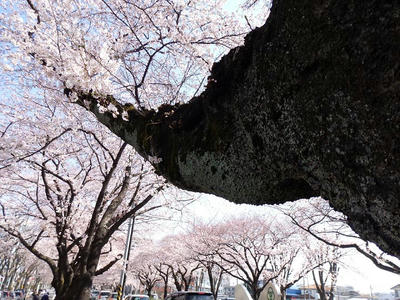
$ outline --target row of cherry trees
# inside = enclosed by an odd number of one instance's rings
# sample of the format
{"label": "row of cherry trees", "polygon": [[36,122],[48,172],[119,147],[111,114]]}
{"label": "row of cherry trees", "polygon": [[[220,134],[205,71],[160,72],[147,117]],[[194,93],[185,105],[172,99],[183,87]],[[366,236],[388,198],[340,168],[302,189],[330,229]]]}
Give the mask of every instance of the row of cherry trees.
{"label": "row of cherry trees", "polygon": [[[52,100],[39,97],[24,104],[27,111],[20,111],[23,117],[10,109],[10,104],[2,103],[2,122],[6,122],[0,140],[0,177],[2,181],[0,203],[1,211],[0,226],[1,232],[13,237],[38,260],[47,264],[58,299],[88,299],[94,276],[99,275],[111,268],[122,256],[124,237],[119,229],[129,217],[147,220],[158,217],[156,211],[178,206],[177,197],[164,197],[164,193],[168,193],[172,191],[162,178],[157,177],[149,164],[139,157],[132,148],[90,120],[80,120],[77,111],[67,111]],[[169,215],[164,211],[164,216]]]}
{"label": "row of cherry trees", "polygon": [[[320,274],[330,277],[329,283],[335,281],[335,275],[328,266],[332,264],[338,264],[342,255],[336,247],[327,246],[285,220],[280,221],[276,218],[266,218],[262,216],[253,215],[233,219],[215,224],[209,224],[193,225],[188,232],[166,237],[159,242],[147,243],[145,247],[137,250],[130,267],[132,275],[138,279],[149,295],[156,284],[164,285],[164,297],[170,285],[176,290],[201,289],[204,282],[204,276],[208,279],[208,285],[216,300],[223,277],[230,277],[244,283],[249,289],[254,299],[258,299],[261,292],[268,283],[272,281],[278,284],[283,296],[288,288],[297,282],[307,274],[315,270]],[[316,277],[316,283],[320,285],[320,281]]]}
{"label": "row of cherry trees", "polygon": [[46,282],[49,278],[45,264],[35,259],[35,257],[28,251],[15,239],[1,233],[0,238],[0,290],[10,290],[25,289],[36,290],[42,283]]}

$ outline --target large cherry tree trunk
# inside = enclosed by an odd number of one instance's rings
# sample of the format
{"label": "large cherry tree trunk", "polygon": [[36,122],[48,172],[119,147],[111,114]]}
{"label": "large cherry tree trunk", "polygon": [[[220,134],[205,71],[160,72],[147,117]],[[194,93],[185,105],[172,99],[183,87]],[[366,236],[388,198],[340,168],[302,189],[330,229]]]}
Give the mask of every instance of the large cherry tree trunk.
{"label": "large cherry tree trunk", "polygon": [[55,300],[90,300],[90,295],[92,284],[93,276],[87,273],[85,274],[76,274],[73,279],[71,283],[67,285],[67,284],[60,282],[53,282],[53,287],[55,287],[56,292],[56,296]]}
{"label": "large cherry tree trunk", "polygon": [[56,292],[56,296],[55,300],[89,300],[94,276],[98,275],[109,269],[109,266],[112,266],[116,260],[111,262],[107,265],[100,269],[97,270],[103,244],[104,243],[97,242],[93,242],[92,247],[88,247],[85,252],[82,247],[79,258],[73,262],[69,262],[66,253],[60,253],[57,268],[52,269],[53,276],[52,285]]}
{"label": "large cherry tree trunk", "polygon": [[[87,94],[80,94],[78,103],[91,103],[87,108],[96,114],[97,118],[114,132],[135,147],[143,156],[152,158],[158,171],[179,187],[194,191],[214,194],[238,203],[273,204],[314,196],[321,196],[330,201],[334,208],[346,214],[350,225],[363,238],[376,242],[385,251],[400,257],[400,220],[397,215],[400,210],[400,84],[399,1],[385,0],[275,0],[269,18],[264,26],[253,31],[246,37],[245,45],[234,49],[214,65],[206,91],[185,105],[163,106],[157,111],[138,111],[129,107],[129,122],[98,111],[97,103],[116,100],[109,96],[101,99]],[[128,108],[117,104],[121,111]]]}

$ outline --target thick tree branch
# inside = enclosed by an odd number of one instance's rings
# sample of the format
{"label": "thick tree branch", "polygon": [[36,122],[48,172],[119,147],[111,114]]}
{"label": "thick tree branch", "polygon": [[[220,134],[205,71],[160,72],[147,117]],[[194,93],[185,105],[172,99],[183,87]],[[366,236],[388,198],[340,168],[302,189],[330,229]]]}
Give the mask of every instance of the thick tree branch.
{"label": "thick tree branch", "polygon": [[111,268],[114,264],[120,260],[122,256],[119,256],[117,257],[113,260],[111,261],[106,265],[95,272],[95,276],[101,275],[102,274]]}
{"label": "thick tree branch", "polygon": [[359,244],[353,243],[338,243],[332,242],[327,239],[323,238],[321,235],[317,234],[310,229],[310,227],[306,228],[302,225],[294,218],[290,216],[294,224],[303,230],[311,235],[318,240],[330,246],[336,247],[344,249],[354,249],[361,254],[366,257],[373,262],[375,266],[379,268],[396,274],[400,274],[400,266],[390,261],[386,260],[382,264],[382,260],[378,259],[378,257],[375,253],[362,249]]}
{"label": "thick tree branch", "polygon": [[[158,158],[154,164],[157,170],[177,186],[194,191],[211,193],[239,203],[277,203],[315,196],[321,196],[329,200],[333,207],[347,215],[350,225],[362,238],[374,241],[387,252],[400,256],[400,222],[398,218],[400,190],[400,155],[396,145],[400,145],[397,124],[400,124],[399,45],[398,17],[399,3],[391,0],[349,0],[316,2],[309,0],[275,0],[269,17],[265,25],[251,32],[246,38],[244,46],[236,48],[214,65],[205,91],[187,104],[160,107],[158,111],[138,111],[131,107],[116,104],[121,113],[116,118],[110,113],[100,113],[97,104],[117,103],[112,96],[97,97],[77,91],[78,103],[94,113],[98,119],[115,133],[133,146],[146,158]],[[122,117],[123,110],[129,115],[129,121]],[[67,96],[73,91],[66,89]]]}
{"label": "thick tree branch", "polygon": [[25,248],[27,249],[35,256],[39,259],[47,263],[52,270],[53,271],[57,269],[57,267],[53,259],[49,257],[38,251],[35,247],[36,243],[34,241],[33,245],[28,242],[19,232],[8,228],[0,224],[0,228],[12,236],[18,239]]}

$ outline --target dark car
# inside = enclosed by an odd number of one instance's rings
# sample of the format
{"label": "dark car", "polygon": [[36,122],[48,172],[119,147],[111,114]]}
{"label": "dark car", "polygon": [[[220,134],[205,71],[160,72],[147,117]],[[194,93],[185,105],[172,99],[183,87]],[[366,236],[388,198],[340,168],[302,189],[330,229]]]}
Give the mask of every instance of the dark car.
{"label": "dark car", "polygon": [[14,293],[9,291],[2,291],[0,297],[1,295],[0,299],[4,299],[8,300],[9,299],[14,299]]}
{"label": "dark car", "polygon": [[100,293],[98,295],[98,299],[101,300],[107,300],[110,296],[112,292],[110,291],[100,291]]}
{"label": "dark car", "polygon": [[171,294],[166,297],[166,300],[214,300],[212,293],[208,292],[190,291],[186,291],[184,292],[176,292]]}
{"label": "dark car", "polygon": [[98,294],[99,296],[100,291],[96,290],[91,290],[90,300],[97,300],[98,298]]}
{"label": "dark car", "polygon": [[18,290],[14,292],[15,296],[15,299],[20,300],[24,299],[25,298],[24,296],[24,292],[20,290]]}

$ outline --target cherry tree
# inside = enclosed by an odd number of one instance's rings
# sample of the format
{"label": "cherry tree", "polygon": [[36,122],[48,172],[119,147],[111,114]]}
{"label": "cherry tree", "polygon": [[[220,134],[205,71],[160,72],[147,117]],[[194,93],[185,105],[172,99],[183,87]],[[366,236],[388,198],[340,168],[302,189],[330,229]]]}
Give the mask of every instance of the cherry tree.
{"label": "cherry tree", "polygon": [[223,262],[223,264],[218,265],[228,274],[244,282],[248,287],[251,294],[254,299],[258,299],[261,292],[268,283],[278,277],[285,266],[289,263],[289,259],[277,269],[272,269],[271,261],[274,256],[282,254],[285,249],[283,246],[287,237],[283,228],[276,220],[269,220],[263,216],[247,216],[245,217],[231,219],[221,224],[215,225],[222,227],[216,231],[220,232],[218,245],[216,249],[212,250]]}
{"label": "cherry tree", "polygon": [[285,226],[282,226],[282,232],[284,236],[286,236],[285,242],[281,246],[282,252],[271,257],[271,269],[276,272],[278,272],[278,276],[274,280],[280,290],[282,300],[286,300],[286,290],[299,281],[310,272],[321,265],[321,263],[314,260],[309,259],[310,251],[311,236],[301,231],[293,225],[289,224],[287,219],[284,218]]}
{"label": "cherry tree", "polygon": [[291,218],[291,222],[318,240],[331,246],[349,250],[353,249],[370,260],[379,268],[396,274],[400,274],[400,260],[389,255],[373,244],[360,238],[360,236],[354,232],[348,224],[346,216],[336,211],[330,206],[328,202],[321,198],[313,198],[306,201],[298,201],[294,203],[283,206],[282,211]]}
{"label": "cherry tree", "polygon": [[156,254],[158,258],[158,262],[157,263],[154,267],[157,271],[159,276],[161,279],[163,283],[163,299],[166,299],[168,292],[168,290],[172,287],[171,280],[171,269],[169,265],[165,263],[167,259],[168,255],[167,253],[169,249],[167,249],[157,246],[156,249]]}
{"label": "cherry tree", "polygon": [[[11,102],[8,106],[8,110],[23,119],[26,104],[33,98],[41,98],[41,102],[53,101],[62,105],[65,109],[75,111],[84,120],[90,117],[76,107],[68,106],[67,102],[77,103],[86,108],[91,105],[90,97],[101,97],[106,96],[97,108],[102,115],[106,112],[112,113],[113,117],[128,120],[133,112],[145,112],[147,108],[157,107],[161,104],[172,104],[186,102],[201,91],[206,83],[207,74],[213,62],[223,53],[242,42],[244,35],[249,29],[243,17],[228,11],[225,7],[225,0],[201,1],[155,1],[151,0],[131,1],[118,0],[108,1],[73,1],[65,0],[61,3],[30,0],[2,1],[0,12],[1,16],[0,29],[3,33],[0,46],[4,54],[1,60],[3,86],[12,99],[20,99],[18,107],[23,113],[17,112]],[[8,136],[8,140],[3,139],[4,143],[11,142],[16,150],[21,147],[18,137]],[[152,163],[158,164],[161,160],[154,154],[144,156]],[[13,126],[13,122],[3,123],[3,133]],[[3,167],[8,166],[10,157],[2,158]],[[123,104],[123,109],[114,101],[117,97]],[[86,100],[80,97],[84,94],[90,96]],[[51,143],[54,136],[43,143]],[[37,139],[34,132],[27,132]],[[145,138],[151,141],[151,135]],[[143,129],[143,136],[147,135]]]}
{"label": "cherry tree", "polygon": [[[2,189],[3,216],[0,228],[16,238],[35,255],[50,266],[58,299],[74,296],[77,300],[87,298],[92,278],[108,269],[117,261],[117,257],[99,269],[99,258],[112,235],[127,218],[138,213],[164,187],[160,181],[143,186],[148,168],[127,145],[112,138],[100,128],[76,106],[67,106],[65,99],[85,106],[91,104],[78,96],[83,92],[93,96],[112,95],[98,109],[128,119],[130,110],[139,111],[165,103],[185,102],[202,90],[207,72],[215,58],[241,41],[245,31],[234,15],[224,14],[223,1],[112,1],[62,1],[62,3],[22,0],[1,3],[1,48],[2,86],[8,90],[2,106],[1,131],[1,159],[2,177],[8,181]],[[126,104],[122,112],[110,101],[115,95]],[[150,155],[146,159],[157,164],[157,157]],[[179,273],[185,283],[185,276],[180,269]]]}
{"label": "cherry tree", "polygon": [[30,287],[34,288],[33,277],[39,281],[45,282],[50,278],[44,273],[48,272],[48,268],[43,262],[39,261],[15,239],[4,233],[0,235],[0,244],[0,290],[6,289],[10,290],[19,289],[27,289]]}
{"label": "cherry tree", "polygon": [[[199,235],[199,229],[194,230],[165,237],[165,238],[151,247],[153,250],[146,251],[146,253],[151,253],[149,261],[151,261],[153,266],[157,271],[157,276],[164,284],[164,296],[166,296],[168,291],[171,287],[171,280],[174,288],[179,291],[186,291],[191,288],[197,290],[202,288],[202,283],[204,279],[204,271],[210,283],[210,288],[215,298],[218,294],[218,289],[221,282],[224,271],[212,260],[213,256],[209,248],[206,247]],[[211,241],[215,236],[207,236]],[[209,227],[204,227],[205,230],[209,230]],[[217,258],[214,254],[216,260]]]}
{"label": "cherry tree", "polygon": [[225,268],[220,267],[225,263],[215,252],[219,245],[222,232],[221,231],[221,226],[214,226],[210,224],[193,224],[185,239],[186,247],[191,250],[193,259],[201,264],[201,270],[204,270],[206,274],[210,288],[210,292],[212,293],[215,300],[218,298],[219,289],[226,271],[225,270],[228,266]]}
{"label": "cherry tree", "polygon": [[0,253],[0,273],[1,283],[0,288],[1,290],[5,289],[8,282],[10,282],[9,278],[10,272],[14,265],[17,260],[17,248],[18,244],[15,240],[10,238],[3,234],[1,234],[0,244],[1,248]]}
{"label": "cherry tree", "polygon": [[131,270],[130,273],[137,278],[142,286],[144,286],[146,292],[149,297],[151,297],[153,289],[158,282],[162,281],[162,279],[158,273],[156,267],[159,262],[159,258],[156,251],[153,243],[148,242],[140,248],[143,248],[136,252],[134,257],[131,259],[129,269]]}
{"label": "cherry tree", "polygon": [[197,271],[200,269],[201,265],[199,262],[193,259],[193,254],[191,249],[187,248],[185,243],[186,235],[184,234],[178,234],[165,237],[160,243],[159,246],[161,249],[165,249],[164,252],[165,255],[162,264],[168,267],[169,273],[177,291],[185,291],[189,290],[190,286],[194,285],[194,281],[196,276]]}
{"label": "cherry tree", "polygon": [[193,286],[196,278],[196,274],[200,267],[200,263],[193,258],[193,254],[191,249],[187,247],[186,241],[187,237],[184,233],[168,236],[157,242],[153,241],[149,241],[140,243],[134,257],[130,260],[129,267],[129,273],[133,276],[138,279],[141,284],[145,287],[147,293],[150,295],[153,288],[158,282],[163,282],[164,288],[164,296],[166,296],[169,289],[174,288],[179,291],[186,291]]}
{"label": "cherry tree", "polygon": [[[339,256],[333,258],[329,253],[339,253],[333,249],[335,248],[320,242],[288,221],[287,217],[281,214],[277,214],[268,217],[255,215],[231,219],[213,224],[193,224],[187,233],[176,235],[173,240],[179,244],[183,243],[186,251],[179,251],[200,264],[201,270],[205,270],[209,278],[210,290],[217,299],[219,286],[224,274],[237,278],[246,284],[256,299],[264,287],[272,281],[278,284],[282,294],[282,299],[285,299],[286,290],[308,274],[316,270],[324,270],[326,265],[333,262],[338,263]],[[173,244],[169,251],[174,252],[177,246]]]}
{"label": "cherry tree", "polygon": [[[2,176],[4,183],[1,188],[3,212],[0,228],[15,238],[39,259],[47,263],[53,276],[52,284],[56,291],[58,299],[88,299],[93,277],[106,271],[121,257],[121,253],[115,253],[112,243],[114,234],[127,219],[134,216],[139,216],[168,204],[165,198],[155,196],[164,188],[164,181],[157,178],[146,165],[126,143],[121,142],[106,132],[95,133],[91,124],[72,128],[65,117],[60,129],[57,122],[43,131],[40,125],[36,125],[35,139],[25,139],[23,147],[17,147],[11,151],[6,161],[14,161],[3,169]],[[39,123],[25,121],[14,123],[5,136]],[[113,256],[104,264],[99,264],[100,257],[106,254]],[[48,129],[55,129],[51,137]],[[45,142],[40,141],[41,133]],[[35,147],[38,142],[43,147]],[[52,111],[46,107],[45,112]],[[54,109],[55,113],[61,113]]]}
{"label": "cherry tree", "polygon": [[[286,300],[286,290],[298,282],[307,275],[312,274],[314,279],[317,273],[323,277],[327,265],[337,265],[341,262],[340,260],[344,253],[337,250],[337,248],[323,243],[317,240],[311,235],[303,231],[294,225],[286,225],[284,229],[289,230],[293,233],[287,235],[287,239],[282,247],[283,251],[279,254],[275,255],[271,258],[271,266],[272,270],[282,270],[274,280],[280,289],[282,300]],[[328,276],[331,280],[332,286],[336,283],[337,273],[330,272],[324,281],[318,281],[326,283]]]}
{"label": "cherry tree", "polygon": [[[396,86],[393,76],[398,50],[395,41],[397,3],[355,0],[350,6],[356,9],[339,9],[348,5],[348,1],[319,7],[298,2],[275,1],[271,17],[265,26],[249,35],[246,46],[233,51],[220,63],[216,65],[206,92],[186,106],[160,106],[159,114],[145,108],[161,101],[171,103],[190,94],[197,95],[203,79],[190,62],[206,62],[209,55],[203,51],[217,45],[228,46],[233,35],[225,34],[224,26],[237,32],[231,18],[218,18],[219,7],[194,1],[67,1],[60,3],[28,0],[2,2],[1,28],[4,70],[21,71],[24,83],[31,79],[52,91],[59,97],[78,103],[97,114],[98,119],[148,157],[163,159],[159,169],[176,183],[189,189],[214,193],[238,202],[275,203],[322,194],[331,196],[330,202],[351,216],[348,220],[366,238],[368,234],[388,251],[398,254],[399,244],[396,216],[388,207],[397,207],[398,181],[398,158],[395,147],[387,147],[381,136],[397,139],[397,132],[391,124],[397,124],[397,89],[381,89],[388,84]],[[389,104],[377,108],[370,104],[382,96]],[[332,119],[330,105],[337,102],[340,107]],[[357,164],[348,163],[347,158],[355,153],[362,153],[353,159]],[[195,144],[199,147],[183,147],[178,145]],[[375,189],[382,182],[386,186],[382,189]],[[349,203],[358,203],[355,211]],[[175,134],[190,131],[197,134]],[[328,67],[320,61],[332,63]],[[160,90],[166,97],[158,97]],[[378,210],[375,199],[380,199]],[[197,168],[193,168],[193,163],[198,161]],[[170,62],[180,68],[170,67]],[[282,77],[292,79],[287,83]],[[289,101],[282,106],[282,99]],[[386,113],[390,118],[381,119]],[[241,121],[248,118],[248,125]],[[224,179],[229,172],[230,180]],[[211,47],[203,47],[211,42]]]}
{"label": "cherry tree", "polygon": [[316,242],[316,244],[308,257],[317,267],[311,271],[312,277],[316,287],[318,293],[321,300],[334,300],[334,289],[335,289],[339,271],[339,266],[341,262],[341,259],[345,253],[338,248],[330,246],[320,242]]}
{"label": "cherry tree", "polygon": [[[105,1],[62,1],[63,6],[58,3],[29,0],[20,1],[2,2],[3,19],[1,28],[4,33],[3,46],[8,55],[2,60],[5,71],[20,71],[44,88],[49,85],[56,89],[66,89],[65,94],[74,102],[81,93],[88,93],[92,95],[112,95],[139,109],[155,107],[163,103],[185,102],[202,90],[207,72],[216,58],[242,41],[244,33],[248,30],[243,22],[238,22],[238,17],[224,9],[225,0],[201,1],[161,1],[143,0],[134,2],[121,0]],[[110,101],[105,101],[103,109],[119,113]],[[41,74],[42,79],[35,76]]]}
{"label": "cherry tree", "polygon": [[175,235],[173,242],[178,244],[168,245],[172,253],[183,244],[186,249],[179,252],[181,257],[190,257],[190,261],[197,261],[201,269],[205,271],[209,278],[211,292],[217,299],[219,286],[224,274],[231,276],[245,283],[256,300],[267,284],[272,281],[278,284],[284,300],[286,288],[287,289],[313,270],[320,267],[329,261],[321,259],[316,260],[312,255],[322,255],[312,246],[315,242],[311,235],[304,232],[297,227],[289,223],[283,214],[267,216],[253,215],[232,219],[214,224],[193,224],[186,234]]}

